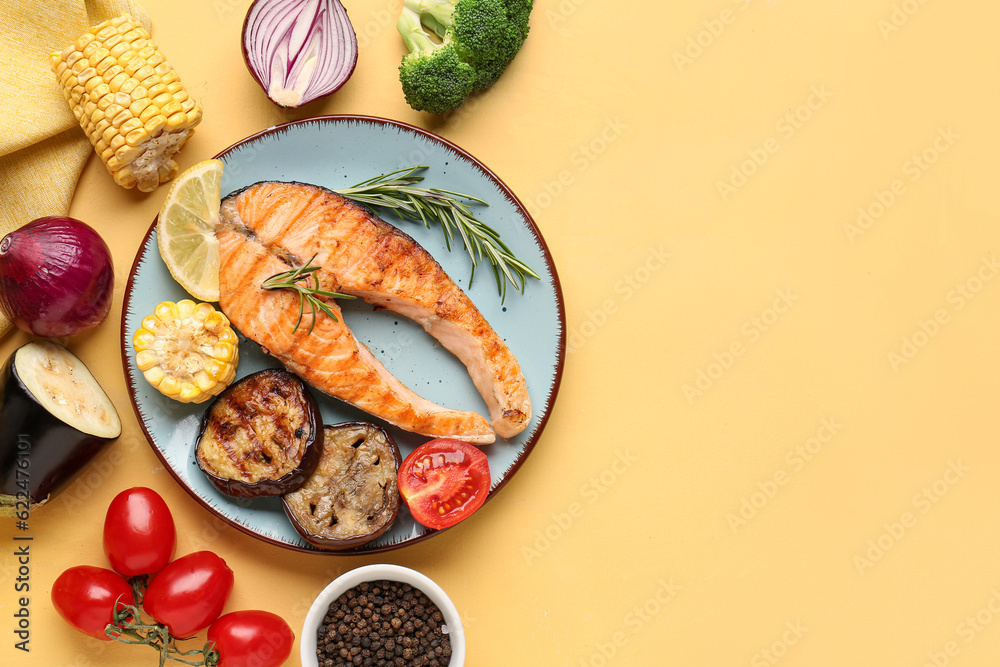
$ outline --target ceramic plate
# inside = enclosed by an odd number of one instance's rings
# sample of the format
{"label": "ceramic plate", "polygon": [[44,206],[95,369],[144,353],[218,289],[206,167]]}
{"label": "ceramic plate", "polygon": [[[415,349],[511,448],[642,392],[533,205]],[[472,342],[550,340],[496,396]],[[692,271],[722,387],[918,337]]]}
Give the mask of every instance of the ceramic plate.
{"label": "ceramic plate", "polygon": [[[565,354],[565,315],[557,273],[541,234],[518,199],[490,170],[462,149],[427,131],[394,121],[360,116],[329,116],[298,121],[271,128],[235,144],[217,155],[225,164],[222,186],[223,196],[256,182],[268,180],[297,181],[339,190],[380,174],[419,164],[427,165],[424,185],[473,195],[489,202],[489,207],[477,207],[478,218],[498,231],[511,249],[541,276],[541,280],[530,279],[524,294],[510,288],[502,303],[489,265],[481,264],[470,284],[471,260],[461,246],[448,250],[441,230],[381,214],[424,246],[464,289],[521,363],[534,409],[530,426],[515,438],[486,446],[492,476],[491,499],[527,458],[543,430],[558,391]],[[122,355],[134,409],[152,447],[168,471],[205,507],[233,526],[263,540],[295,550],[334,554],[359,554],[394,549],[425,539],[437,533],[416,523],[403,506],[397,521],[381,538],[365,546],[338,552],[318,550],[302,540],[287,520],[278,498],[234,499],[218,493],[195,464],[194,449],[205,405],[187,405],[165,398],[145,381],[135,364],[130,341],[144,318],[159,301],[190,298],[169,274],[158,253],[154,221],[135,259],[125,293],[122,328]],[[359,300],[340,300],[347,324],[397,378],[430,401],[452,408],[477,411],[486,416],[486,407],[461,363],[440,346],[415,323],[388,311],[376,311]],[[382,422],[346,404],[315,391],[326,424],[358,420]],[[262,353],[257,345],[241,338],[238,378],[279,364]],[[427,439],[387,426],[404,456]]]}

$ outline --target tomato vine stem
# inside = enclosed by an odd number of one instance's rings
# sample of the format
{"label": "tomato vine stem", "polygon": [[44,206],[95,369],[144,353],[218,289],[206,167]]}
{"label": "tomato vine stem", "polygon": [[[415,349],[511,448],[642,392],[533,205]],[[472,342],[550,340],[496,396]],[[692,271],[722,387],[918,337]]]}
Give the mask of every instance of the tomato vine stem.
{"label": "tomato vine stem", "polygon": [[[150,646],[159,652],[159,667],[164,667],[168,660],[196,667],[217,667],[219,660],[219,653],[214,647],[214,642],[207,642],[199,649],[182,650],[178,645],[178,639],[172,636],[168,627],[146,616],[137,605],[126,604],[119,598],[116,603],[113,615],[113,622],[106,625],[105,632],[110,639],[126,644]],[[136,600],[141,600],[145,587],[145,577],[137,577],[130,580]],[[199,661],[185,659],[192,656],[202,656]]]}

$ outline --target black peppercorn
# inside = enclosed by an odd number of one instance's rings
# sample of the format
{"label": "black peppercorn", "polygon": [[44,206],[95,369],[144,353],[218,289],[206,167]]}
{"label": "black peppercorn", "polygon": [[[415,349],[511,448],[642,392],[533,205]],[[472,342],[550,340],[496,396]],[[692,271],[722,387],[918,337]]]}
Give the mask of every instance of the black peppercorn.
{"label": "black peppercorn", "polygon": [[451,643],[443,622],[444,618],[440,610],[422,591],[402,582],[382,580],[374,582],[364,582],[347,591],[332,603],[317,632],[317,655],[321,666],[368,665],[379,667],[429,665],[448,665],[451,655]]}

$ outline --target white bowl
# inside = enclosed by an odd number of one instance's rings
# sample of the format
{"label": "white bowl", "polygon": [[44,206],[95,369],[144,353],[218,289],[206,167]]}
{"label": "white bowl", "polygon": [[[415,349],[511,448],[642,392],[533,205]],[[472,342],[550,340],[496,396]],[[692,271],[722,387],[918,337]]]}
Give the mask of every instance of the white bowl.
{"label": "white bowl", "polygon": [[300,657],[302,667],[319,667],[316,655],[317,641],[317,630],[332,603],[343,593],[361,583],[382,580],[396,581],[409,584],[425,593],[439,608],[444,618],[444,625],[450,640],[452,651],[449,667],[464,667],[465,657],[465,641],[463,627],[456,607],[441,587],[428,577],[412,569],[392,564],[372,564],[351,570],[332,581],[314,600],[305,618],[300,638]]}

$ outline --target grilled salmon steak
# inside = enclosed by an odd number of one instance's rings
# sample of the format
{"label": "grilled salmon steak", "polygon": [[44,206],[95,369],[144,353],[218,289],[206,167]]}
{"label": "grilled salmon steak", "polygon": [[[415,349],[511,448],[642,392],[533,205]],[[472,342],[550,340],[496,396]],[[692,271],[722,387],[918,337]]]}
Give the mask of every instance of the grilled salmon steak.
{"label": "grilled salmon steak", "polygon": [[[266,182],[250,186],[223,199],[217,236],[220,243],[220,308],[241,332],[314,387],[405,430],[432,437],[451,437],[482,445],[495,441],[495,434],[508,439],[525,429],[531,418],[530,400],[518,361],[461,288],[415,240],[361,206],[318,186],[294,183]],[[321,296],[337,319],[306,307],[300,321],[300,297],[292,289],[265,290],[260,285],[271,276],[311,262],[322,290],[352,295],[416,321],[464,364],[489,410],[490,422],[475,412],[447,409],[419,396],[393,377],[346,325],[335,301]]]}

